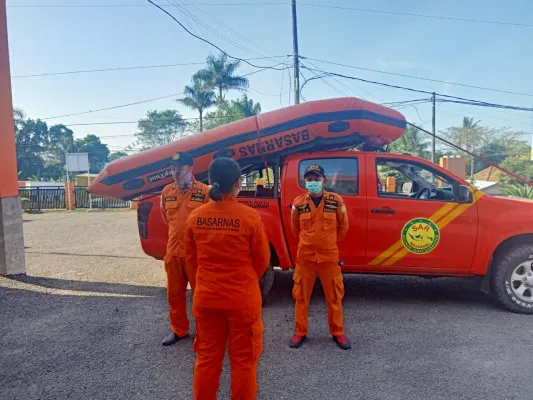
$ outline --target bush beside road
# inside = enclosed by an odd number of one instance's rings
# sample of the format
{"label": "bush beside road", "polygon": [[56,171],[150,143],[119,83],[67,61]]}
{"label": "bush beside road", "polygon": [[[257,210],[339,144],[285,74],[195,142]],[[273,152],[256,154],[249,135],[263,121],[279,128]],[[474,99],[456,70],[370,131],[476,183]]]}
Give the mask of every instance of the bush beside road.
{"label": "bush beside road", "polygon": [[[145,256],[140,247],[134,213],[76,213],[25,215],[24,228],[29,276],[15,279],[0,277],[0,399],[187,399],[192,397],[192,373],[195,356],[192,350],[192,339],[168,348],[159,344],[168,329],[163,263]],[[532,317],[507,312],[485,299],[475,282],[468,280],[346,275],[345,326],[354,348],[348,352],[338,349],[328,336],[327,317],[320,286],[316,285],[310,310],[310,341],[298,350],[289,349],[287,343],[293,332],[293,303],[291,297],[291,273],[278,272],[270,302],[264,310],[264,352],[259,365],[260,399],[530,399],[533,391],[530,369]],[[220,400],[229,398],[229,366],[226,362],[221,382]]]}

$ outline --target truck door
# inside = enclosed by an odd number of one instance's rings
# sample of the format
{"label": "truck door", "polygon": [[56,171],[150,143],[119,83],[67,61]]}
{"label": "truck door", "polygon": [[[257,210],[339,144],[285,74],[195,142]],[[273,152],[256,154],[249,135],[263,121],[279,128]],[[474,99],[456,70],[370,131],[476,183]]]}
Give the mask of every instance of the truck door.
{"label": "truck door", "polygon": [[340,153],[332,158],[332,154],[318,155],[311,155],[307,158],[290,159],[284,167],[282,182],[282,208],[285,232],[293,261],[296,262],[297,239],[291,231],[290,218],[292,203],[297,196],[306,193],[304,186],[303,174],[307,166],[315,163],[321,165],[324,169],[328,180],[325,189],[341,195],[345,203],[349,219],[350,229],[344,241],[339,245],[340,253],[340,259],[344,264],[346,270],[350,270],[350,266],[364,265],[365,259],[366,204],[365,163],[365,154],[349,153]]}
{"label": "truck door", "polygon": [[446,171],[430,163],[407,156],[398,155],[368,154],[367,159],[368,180],[367,185],[368,200],[367,215],[367,263],[374,270],[381,268],[390,272],[408,272],[413,270],[435,274],[448,272],[461,273],[468,273],[472,264],[478,233],[477,194],[473,196],[459,181],[448,175]]}

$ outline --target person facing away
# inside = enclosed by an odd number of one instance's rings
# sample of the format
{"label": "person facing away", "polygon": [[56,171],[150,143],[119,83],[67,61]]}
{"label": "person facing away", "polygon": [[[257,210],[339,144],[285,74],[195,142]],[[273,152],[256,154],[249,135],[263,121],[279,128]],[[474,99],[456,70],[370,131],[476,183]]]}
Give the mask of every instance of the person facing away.
{"label": "person facing away", "polygon": [[197,355],[194,369],[193,390],[195,400],[209,400],[216,399],[226,346],[228,346],[231,369],[231,400],[254,400],[258,391],[256,373],[258,361],[262,350],[262,339],[263,325],[261,317],[262,302],[259,281],[270,263],[270,248],[262,221],[257,211],[237,202],[236,198],[241,186],[241,171],[237,163],[229,158],[216,158],[209,167],[209,179],[212,187],[208,193],[212,201],[192,212],[187,221],[186,236],[186,247],[187,261],[197,272],[192,311],[196,321],[196,335],[193,348]]}
{"label": "person facing away", "polygon": [[189,153],[181,152],[174,155],[170,163],[171,173],[175,183],[167,185],[163,190],[161,196],[161,211],[164,222],[168,225],[168,240],[164,264],[167,277],[167,299],[169,304],[170,332],[163,340],[162,345],[171,345],[189,335],[189,322],[186,310],[186,291],[189,283],[193,292],[195,287],[195,270],[188,265],[185,258],[186,253],[184,240],[186,220],[191,211],[209,201],[207,185],[196,181],[193,175],[193,159]]}
{"label": "person facing away", "polygon": [[291,226],[294,233],[299,238],[295,271],[293,277],[293,289],[292,294],[295,301],[295,333],[290,342],[290,348],[298,348],[307,340],[308,328],[308,309],[310,300],[317,274],[320,278],[327,305],[329,327],[332,338],[339,347],[346,350],[352,348],[349,340],[344,336],[342,302],[344,291],[343,277],[339,263],[339,253],[337,243],[343,240],[348,230],[348,219],[342,197],[337,194],[326,192],[323,187],[326,180],[324,169],[315,163],[305,168],[304,177],[307,193],[296,198],[293,203],[291,215]]}

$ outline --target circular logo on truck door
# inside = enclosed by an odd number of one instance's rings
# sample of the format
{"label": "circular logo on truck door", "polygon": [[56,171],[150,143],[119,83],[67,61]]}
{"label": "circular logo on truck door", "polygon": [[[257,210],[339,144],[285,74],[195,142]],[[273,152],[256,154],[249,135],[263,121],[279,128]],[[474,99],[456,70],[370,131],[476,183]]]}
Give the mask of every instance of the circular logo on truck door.
{"label": "circular logo on truck door", "polygon": [[435,223],[428,219],[424,218],[417,218],[407,222],[402,231],[402,242],[406,249],[411,252],[417,254],[425,254],[431,252],[438,244],[440,237],[439,229]]}

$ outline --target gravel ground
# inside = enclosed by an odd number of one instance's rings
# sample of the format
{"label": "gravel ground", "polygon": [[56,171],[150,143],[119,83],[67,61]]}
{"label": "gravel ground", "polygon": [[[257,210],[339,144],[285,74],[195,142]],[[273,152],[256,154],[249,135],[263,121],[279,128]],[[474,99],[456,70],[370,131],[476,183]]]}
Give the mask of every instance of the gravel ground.
{"label": "gravel ground", "polygon": [[[160,342],[168,330],[164,271],[161,263],[145,256],[139,246],[135,216],[132,212],[102,213],[75,212],[25,216],[24,230],[26,241],[28,276],[16,279],[0,278],[0,399],[190,399],[194,358],[191,339],[170,347],[161,347]],[[352,351],[339,350],[328,336],[326,312],[320,286],[316,286],[310,312],[310,341],[298,350],[288,349],[287,342],[293,331],[293,303],[290,296],[291,274],[279,271],[269,305],[264,310],[264,351],[259,368],[260,399],[533,399],[533,383],[531,367],[533,317],[513,314],[501,309],[480,293],[475,282],[461,279],[426,279],[408,277],[346,276],[345,327],[353,345]],[[226,363],[221,382],[219,399],[229,399],[229,371]]]}

